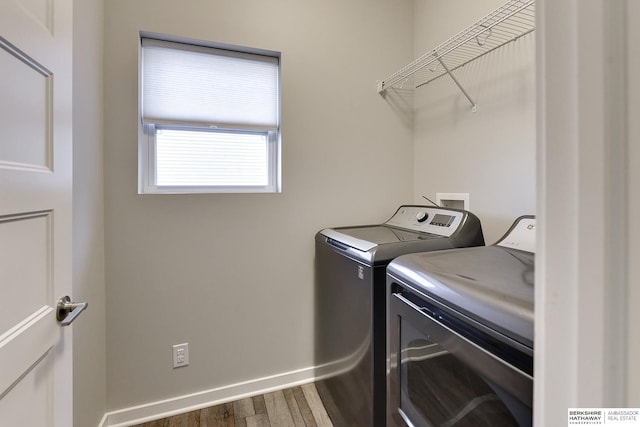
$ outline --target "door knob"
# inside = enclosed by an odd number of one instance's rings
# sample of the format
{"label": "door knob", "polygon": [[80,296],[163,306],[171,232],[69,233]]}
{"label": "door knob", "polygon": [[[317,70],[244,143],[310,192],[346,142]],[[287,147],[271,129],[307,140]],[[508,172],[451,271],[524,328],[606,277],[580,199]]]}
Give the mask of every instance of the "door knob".
{"label": "door knob", "polygon": [[64,296],[58,300],[57,305],[56,315],[58,322],[60,322],[61,326],[67,326],[71,324],[79,314],[87,308],[88,304],[87,302],[72,302],[69,296]]}

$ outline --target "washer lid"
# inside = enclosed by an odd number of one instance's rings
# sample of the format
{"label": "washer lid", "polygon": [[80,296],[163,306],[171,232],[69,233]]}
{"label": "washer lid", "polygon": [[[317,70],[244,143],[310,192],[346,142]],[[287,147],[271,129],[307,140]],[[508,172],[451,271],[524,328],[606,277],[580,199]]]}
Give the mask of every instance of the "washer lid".
{"label": "washer lid", "polygon": [[419,233],[381,225],[354,227],[331,229],[324,229],[318,233],[316,240],[330,246],[334,250],[368,264],[375,265],[386,264],[393,259],[402,254],[454,248],[452,239],[446,237],[424,233]]}
{"label": "washer lid", "polygon": [[528,347],[533,348],[534,300],[534,254],[527,252],[494,245],[493,246],[455,249],[447,251],[413,254],[400,256],[390,263],[387,270],[392,279],[396,278],[408,286],[440,303],[441,305],[483,324]]}
{"label": "washer lid", "polygon": [[431,238],[441,238],[442,236],[435,235],[427,233],[414,232],[382,225],[375,225],[373,226],[345,227],[334,229],[328,229],[322,230],[322,234],[328,237],[353,247],[362,251],[368,251],[379,245],[425,240]]}

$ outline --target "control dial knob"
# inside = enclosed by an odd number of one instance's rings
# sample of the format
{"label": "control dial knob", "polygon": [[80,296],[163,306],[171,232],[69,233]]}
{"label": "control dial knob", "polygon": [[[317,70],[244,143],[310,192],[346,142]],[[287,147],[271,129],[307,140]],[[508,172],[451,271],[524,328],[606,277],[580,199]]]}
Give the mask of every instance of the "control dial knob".
{"label": "control dial knob", "polygon": [[421,223],[427,220],[428,216],[428,213],[426,212],[420,211],[416,214],[416,218],[419,223]]}

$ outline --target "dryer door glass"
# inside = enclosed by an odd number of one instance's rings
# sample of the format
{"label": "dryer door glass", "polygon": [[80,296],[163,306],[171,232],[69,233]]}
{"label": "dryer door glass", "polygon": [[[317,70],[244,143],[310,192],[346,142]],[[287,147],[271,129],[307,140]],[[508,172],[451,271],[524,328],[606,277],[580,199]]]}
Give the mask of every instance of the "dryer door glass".
{"label": "dryer door glass", "polygon": [[437,343],[430,342],[406,321],[401,324],[402,338],[400,376],[401,393],[400,404],[402,412],[415,426],[432,426],[453,427],[472,426],[477,427],[520,426],[491,384],[461,362]]}

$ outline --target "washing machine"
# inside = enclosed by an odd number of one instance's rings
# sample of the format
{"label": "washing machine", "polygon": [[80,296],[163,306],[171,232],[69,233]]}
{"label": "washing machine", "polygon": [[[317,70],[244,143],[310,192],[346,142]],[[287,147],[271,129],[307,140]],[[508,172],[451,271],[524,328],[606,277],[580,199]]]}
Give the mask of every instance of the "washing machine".
{"label": "washing machine", "polygon": [[447,251],[404,255],[392,260],[387,269],[388,319],[388,427],[472,426],[477,427],[528,427],[532,425],[533,376],[535,220],[533,216],[518,217],[502,238],[493,245]]}
{"label": "washing machine", "polygon": [[351,426],[364,427],[385,425],[386,413],[386,267],[391,260],[403,254],[485,245],[480,220],[468,211],[431,206],[403,205],[383,224],[330,228],[319,231],[315,237],[315,326],[316,386],[335,427]]}

